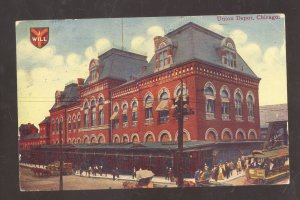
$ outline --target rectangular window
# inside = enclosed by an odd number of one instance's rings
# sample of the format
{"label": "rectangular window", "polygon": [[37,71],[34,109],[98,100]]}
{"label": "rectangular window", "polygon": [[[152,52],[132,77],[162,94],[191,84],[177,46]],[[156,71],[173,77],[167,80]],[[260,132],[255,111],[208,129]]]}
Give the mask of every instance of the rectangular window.
{"label": "rectangular window", "polygon": [[79,120],[77,125],[78,129],[80,129],[81,125],[80,121]]}

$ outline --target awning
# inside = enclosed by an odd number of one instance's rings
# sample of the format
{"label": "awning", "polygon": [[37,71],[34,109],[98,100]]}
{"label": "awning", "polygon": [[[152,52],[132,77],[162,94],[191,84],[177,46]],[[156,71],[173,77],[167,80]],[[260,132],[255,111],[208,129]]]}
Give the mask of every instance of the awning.
{"label": "awning", "polygon": [[[183,101],[187,101],[187,95],[183,95]],[[175,99],[175,103],[176,102],[179,100],[179,96],[178,95]]]}
{"label": "awning", "polygon": [[137,107],[133,107],[132,110],[132,112],[137,112]]}
{"label": "awning", "polygon": [[127,114],[127,110],[123,110],[122,114]]}
{"label": "awning", "polygon": [[227,103],[229,103],[229,99],[227,98],[221,98],[221,101]]}
{"label": "awning", "polygon": [[110,120],[113,120],[117,118],[118,116],[118,112],[114,112],[110,118]]}
{"label": "awning", "polygon": [[206,95],[206,99],[208,99],[215,100],[215,96]]}
{"label": "awning", "polygon": [[102,110],[103,109],[103,105],[99,105],[99,110]]}
{"label": "awning", "polygon": [[165,100],[161,100],[159,104],[156,109],[156,111],[170,110],[169,109],[169,100],[167,99]]}
{"label": "awning", "polygon": [[145,106],[145,108],[152,108],[153,104],[153,102],[147,102]]}

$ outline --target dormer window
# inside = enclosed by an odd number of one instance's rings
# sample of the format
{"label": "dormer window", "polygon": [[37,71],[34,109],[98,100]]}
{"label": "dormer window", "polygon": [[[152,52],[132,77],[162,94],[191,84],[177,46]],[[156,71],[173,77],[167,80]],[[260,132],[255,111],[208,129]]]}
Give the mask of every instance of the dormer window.
{"label": "dormer window", "polygon": [[169,67],[173,62],[172,57],[172,53],[173,45],[171,39],[166,37],[165,37],[158,36],[154,38],[155,51],[156,63],[156,71],[158,71]]}
{"label": "dormer window", "polygon": [[221,46],[220,50],[222,58],[222,61],[223,65],[231,68],[235,68],[236,66],[236,50],[235,45],[232,39],[230,38],[224,38],[221,43]]}
{"label": "dormer window", "polygon": [[168,63],[168,61],[167,50],[165,50],[159,53],[159,67],[161,68],[167,65]]}

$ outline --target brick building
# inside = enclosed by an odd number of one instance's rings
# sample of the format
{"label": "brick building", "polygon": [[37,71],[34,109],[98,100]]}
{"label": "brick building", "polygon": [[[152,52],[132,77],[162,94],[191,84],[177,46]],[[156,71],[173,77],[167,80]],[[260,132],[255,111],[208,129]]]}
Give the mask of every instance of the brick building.
{"label": "brick building", "polygon": [[45,117],[45,119],[39,124],[40,132],[39,131],[37,127],[35,127],[35,125],[30,123],[26,124],[21,124],[21,126],[19,128],[20,135],[19,142],[19,150],[21,151],[25,151],[29,150],[34,146],[36,146],[46,144],[50,144],[50,139],[49,135],[50,131],[50,117]]}
{"label": "brick building", "polygon": [[[177,100],[182,88],[183,97],[189,99],[189,104],[184,109],[193,110],[193,114],[184,116],[184,141],[188,144],[193,144],[193,150],[195,154],[187,156],[198,160],[192,170],[205,161],[211,163],[213,158],[217,162],[236,158],[257,147],[260,127],[258,87],[260,80],[238,53],[233,40],[215,33],[193,23],[188,23],[162,37],[154,37],[155,54],[148,63],[145,56],[117,49],[111,49],[90,62],[88,67],[89,75],[86,80],[79,78],[78,82],[66,85],[64,91],[56,91],[55,96],[55,103],[50,110],[50,144],[59,144],[59,134],[61,130],[65,148],[79,148],[80,144],[95,143],[106,144],[107,150],[130,143],[138,147],[144,147],[142,152],[152,151],[149,143],[176,144],[177,136],[177,120],[174,116],[178,109],[172,102]],[[203,150],[199,147],[205,144],[210,144],[207,159],[203,158]],[[121,148],[119,154],[125,149]]]}

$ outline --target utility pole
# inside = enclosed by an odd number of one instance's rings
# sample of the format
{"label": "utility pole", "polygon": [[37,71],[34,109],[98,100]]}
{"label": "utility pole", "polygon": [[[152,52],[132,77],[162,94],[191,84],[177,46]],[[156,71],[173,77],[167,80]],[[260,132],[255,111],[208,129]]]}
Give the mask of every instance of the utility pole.
{"label": "utility pole", "polygon": [[183,116],[183,81],[184,80],[180,79],[181,83],[180,92],[178,103],[178,139],[177,137],[178,143],[178,181],[178,187],[183,187],[183,158],[182,160],[183,154]]}
{"label": "utility pole", "polygon": [[60,141],[59,139],[60,143],[60,157],[59,155],[60,161],[60,175],[59,186],[59,190],[62,191],[63,189],[63,170],[62,172],[63,168],[62,170],[63,166],[63,157],[62,142],[62,123],[63,123],[61,119],[59,126],[59,133]]}
{"label": "utility pole", "polygon": [[183,90],[183,80],[180,78],[181,83],[180,88],[180,93],[177,98],[178,98],[178,100],[174,99],[173,105],[177,105],[177,114],[175,111],[174,116],[175,117],[176,117],[178,121],[178,139],[177,137],[178,145],[178,164],[177,162],[178,170],[178,187],[183,187],[183,175],[184,171],[183,164],[183,132],[184,116],[186,115],[190,115],[194,114],[194,110],[193,112],[192,109],[188,107],[189,102],[189,98],[187,95],[187,88],[185,88],[186,90],[185,98],[184,99]]}

